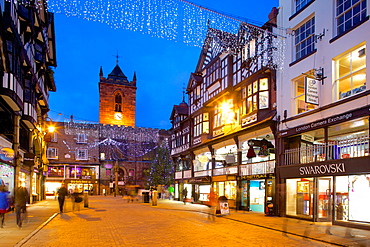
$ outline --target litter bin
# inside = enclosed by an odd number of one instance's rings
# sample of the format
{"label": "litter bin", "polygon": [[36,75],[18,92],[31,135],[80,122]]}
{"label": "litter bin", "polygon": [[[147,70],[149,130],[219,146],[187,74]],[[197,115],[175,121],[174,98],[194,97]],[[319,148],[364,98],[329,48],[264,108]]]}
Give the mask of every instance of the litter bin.
{"label": "litter bin", "polygon": [[143,202],[144,203],[149,203],[149,192],[142,192]]}

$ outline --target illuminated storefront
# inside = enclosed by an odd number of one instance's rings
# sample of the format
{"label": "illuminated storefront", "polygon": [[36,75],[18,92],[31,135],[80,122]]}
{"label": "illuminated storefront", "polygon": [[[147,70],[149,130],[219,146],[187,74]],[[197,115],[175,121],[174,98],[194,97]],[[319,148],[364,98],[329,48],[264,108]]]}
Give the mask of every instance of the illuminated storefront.
{"label": "illuminated storefront", "polygon": [[6,186],[8,191],[12,193],[14,190],[14,170],[15,170],[13,166],[0,162],[0,185],[4,185]]}
{"label": "illuminated storefront", "polygon": [[370,159],[368,106],[296,127],[282,133],[285,149],[283,155],[284,160],[283,165],[277,168],[281,181],[285,181],[283,195],[285,195],[282,211],[288,216],[303,218],[315,221],[326,221],[344,225],[358,225],[370,227],[370,214],[361,209],[370,202],[368,198],[370,190]]}

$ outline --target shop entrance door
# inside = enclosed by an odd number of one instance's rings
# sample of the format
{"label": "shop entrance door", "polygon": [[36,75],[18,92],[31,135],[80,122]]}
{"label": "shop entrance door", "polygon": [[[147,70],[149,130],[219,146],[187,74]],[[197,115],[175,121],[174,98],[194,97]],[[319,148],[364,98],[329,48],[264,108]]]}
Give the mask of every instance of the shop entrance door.
{"label": "shop entrance door", "polygon": [[261,212],[265,212],[265,180],[251,180],[250,183],[250,205],[249,207],[251,211]]}
{"label": "shop entrance door", "polygon": [[330,177],[321,177],[317,179],[317,195],[316,199],[317,203],[317,207],[316,220],[314,221],[323,221],[327,222],[332,220],[331,215],[332,217],[331,207],[332,209],[332,178]]}

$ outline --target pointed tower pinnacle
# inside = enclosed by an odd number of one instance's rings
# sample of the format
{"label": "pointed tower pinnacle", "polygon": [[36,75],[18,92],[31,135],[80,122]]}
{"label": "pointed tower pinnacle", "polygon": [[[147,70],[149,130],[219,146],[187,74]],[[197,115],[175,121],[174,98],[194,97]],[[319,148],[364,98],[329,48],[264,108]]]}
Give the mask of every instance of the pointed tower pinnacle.
{"label": "pointed tower pinnacle", "polygon": [[101,65],[100,69],[100,73],[99,74],[101,80],[103,77],[103,70]]}

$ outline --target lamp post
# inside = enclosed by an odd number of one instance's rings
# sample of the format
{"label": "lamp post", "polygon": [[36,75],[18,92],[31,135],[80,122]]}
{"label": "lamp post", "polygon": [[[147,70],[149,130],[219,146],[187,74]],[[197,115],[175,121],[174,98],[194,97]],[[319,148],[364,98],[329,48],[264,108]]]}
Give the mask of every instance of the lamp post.
{"label": "lamp post", "polygon": [[115,185],[114,196],[115,198],[118,193],[118,173],[119,171],[118,160],[115,160],[114,170],[115,174]]}

